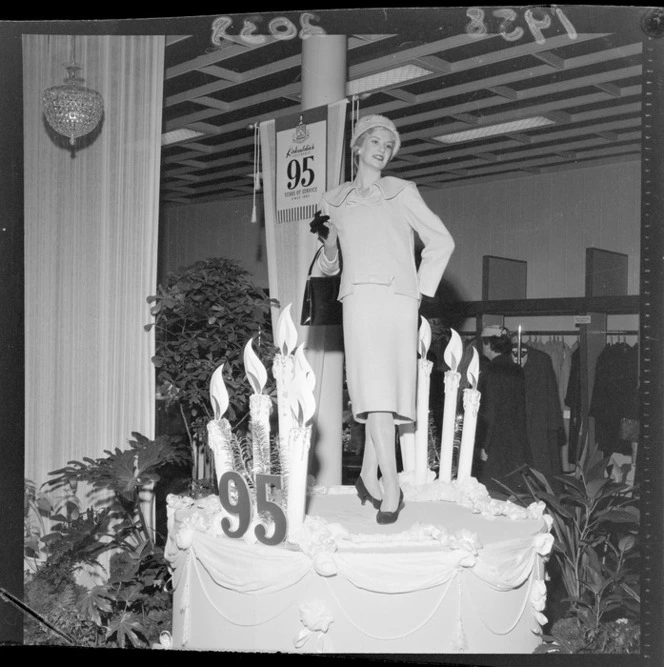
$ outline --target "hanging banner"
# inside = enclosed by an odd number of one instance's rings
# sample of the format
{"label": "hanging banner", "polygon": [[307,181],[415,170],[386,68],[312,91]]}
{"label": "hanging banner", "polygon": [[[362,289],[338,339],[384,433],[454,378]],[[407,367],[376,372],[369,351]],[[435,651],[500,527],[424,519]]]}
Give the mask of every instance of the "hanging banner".
{"label": "hanging banner", "polygon": [[276,159],[275,163],[276,173],[275,200],[277,224],[292,222],[313,218],[326,187],[327,141],[327,130],[328,110],[327,106],[322,106],[276,120]]}
{"label": "hanging banner", "polygon": [[[341,483],[341,460],[339,447],[342,437],[342,411],[343,355],[333,337],[342,337],[337,327],[304,327],[299,325],[302,301],[309,265],[320,243],[309,227],[325,190],[335,187],[340,183],[343,171],[347,98],[329,105],[300,112],[288,118],[263,121],[260,125],[266,240],[270,297],[276,299],[280,305],[272,309],[274,332],[282,308],[291,303],[291,315],[298,332],[298,343],[302,344],[316,380],[314,395],[317,407],[311,443],[320,467],[314,473],[321,484],[334,485]],[[299,186],[295,184],[299,169]],[[288,162],[297,159],[297,166]]]}

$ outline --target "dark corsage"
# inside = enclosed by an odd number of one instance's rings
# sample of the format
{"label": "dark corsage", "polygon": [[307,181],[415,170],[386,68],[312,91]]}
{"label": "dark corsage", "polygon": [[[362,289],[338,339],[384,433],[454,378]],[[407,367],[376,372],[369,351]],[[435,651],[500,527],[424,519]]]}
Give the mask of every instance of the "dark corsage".
{"label": "dark corsage", "polygon": [[310,231],[313,233],[318,235],[321,239],[326,239],[329,234],[329,229],[324,223],[330,219],[330,216],[322,215],[321,211],[316,211],[314,218],[310,223]]}

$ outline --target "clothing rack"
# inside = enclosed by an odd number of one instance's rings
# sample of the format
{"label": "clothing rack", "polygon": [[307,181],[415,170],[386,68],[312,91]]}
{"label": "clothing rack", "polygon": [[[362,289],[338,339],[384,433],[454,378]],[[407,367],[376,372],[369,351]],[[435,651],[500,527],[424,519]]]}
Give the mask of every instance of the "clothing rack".
{"label": "clothing rack", "polygon": [[[573,330],[532,330],[522,331],[522,340],[524,336],[545,335],[554,336],[552,335],[565,336],[580,335],[581,331],[578,329]],[[623,335],[638,336],[640,332],[637,330],[601,330],[594,332],[596,333],[608,335]],[[475,336],[479,335],[477,331],[462,331],[458,333],[462,336]],[[513,334],[517,332],[512,331]]]}
{"label": "clothing rack", "polygon": [[[581,331],[578,329],[573,330],[532,330],[522,331],[522,339],[524,336],[543,335],[556,335],[563,336],[580,335]],[[610,330],[601,330],[595,331],[595,333],[609,335],[639,335],[639,330],[616,330],[612,329]]]}
{"label": "clothing rack", "polygon": [[464,336],[477,336],[484,326],[483,320],[486,315],[516,318],[523,317],[584,315],[588,321],[578,325],[578,329],[560,331],[544,330],[522,331],[522,335],[539,335],[578,336],[581,356],[581,413],[583,417],[583,426],[579,442],[595,442],[594,420],[588,415],[595,369],[599,355],[606,345],[606,336],[640,336],[640,330],[615,330],[607,327],[607,315],[640,315],[640,296],[634,295],[612,296],[503,300],[461,302],[446,306],[447,317],[459,321],[471,318],[476,319],[476,330],[460,332]]}

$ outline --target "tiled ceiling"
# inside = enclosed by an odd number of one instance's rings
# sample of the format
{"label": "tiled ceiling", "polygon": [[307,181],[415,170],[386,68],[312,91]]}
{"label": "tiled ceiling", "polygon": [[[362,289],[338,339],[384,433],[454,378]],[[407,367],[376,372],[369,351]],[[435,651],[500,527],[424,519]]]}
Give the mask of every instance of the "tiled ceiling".
{"label": "tiled ceiling", "polygon": [[[463,29],[441,36],[388,34],[347,34],[347,75],[349,99],[358,80],[404,66],[424,75],[401,83],[374,78],[377,86],[359,96],[360,114],[379,113],[392,118],[401,133],[402,148],[388,170],[394,175],[416,181],[420,187],[442,187],[454,183],[472,183],[524,173],[535,174],[585,165],[639,159],[641,148],[642,41],[632,32],[568,30],[561,24],[539,42],[528,34],[512,42],[500,34],[475,37]],[[250,195],[253,187],[254,141],[252,124],[289,115],[301,109],[301,40],[286,40],[267,35],[263,44],[252,46],[238,38],[213,45],[208,39],[182,34],[167,37],[164,95],[164,134],[181,129],[197,134],[163,146],[161,199],[164,205],[177,205]],[[542,119],[545,125],[505,130],[501,133],[448,144],[435,137],[535,117]]]}

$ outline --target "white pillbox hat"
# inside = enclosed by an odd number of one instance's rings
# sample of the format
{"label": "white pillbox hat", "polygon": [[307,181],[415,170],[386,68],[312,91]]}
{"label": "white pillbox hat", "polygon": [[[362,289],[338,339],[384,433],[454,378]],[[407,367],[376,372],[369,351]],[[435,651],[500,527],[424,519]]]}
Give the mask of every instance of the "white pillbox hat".
{"label": "white pillbox hat", "polygon": [[401,142],[397,128],[391,120],[384,116],[376,114],[371,114],[360,118],[355,125],[350,143],[351,150],[354,148],[360,136],[365,132],[371,129],[381,127],[389,131],[394,135],[395,143],[391,158],[394,158],[399,150]]}

